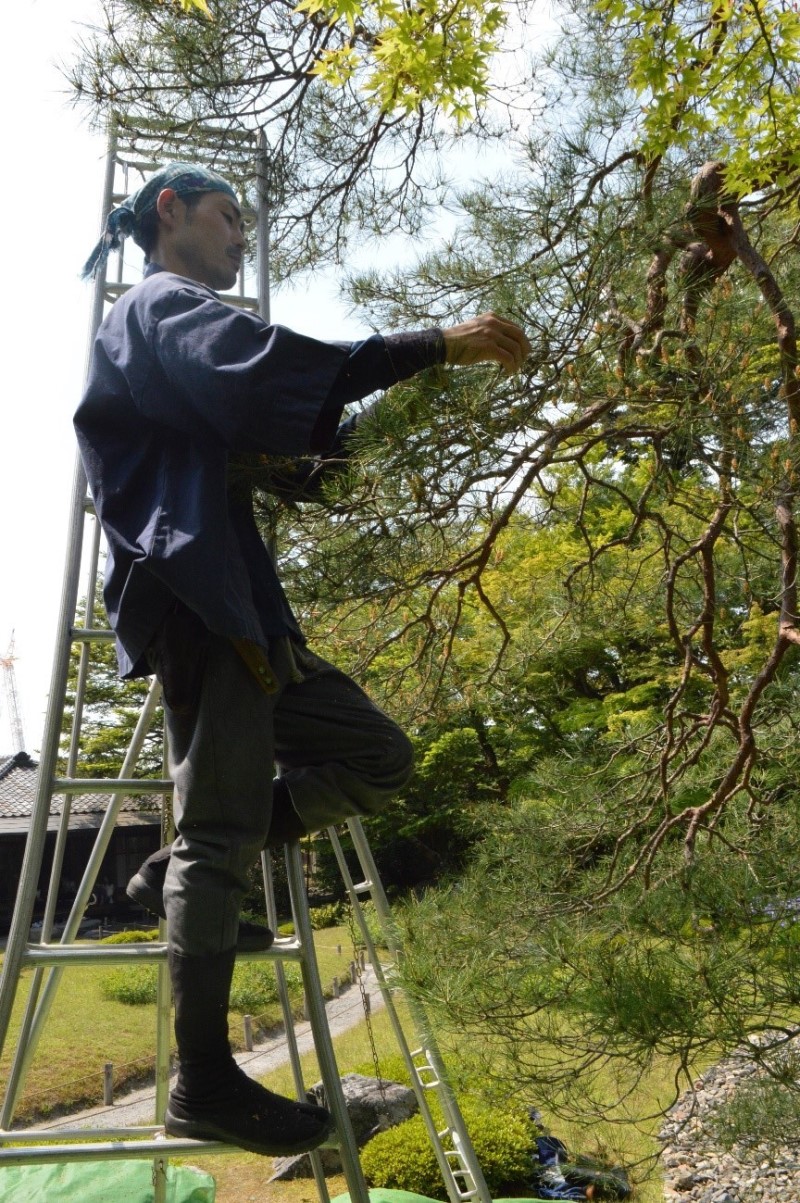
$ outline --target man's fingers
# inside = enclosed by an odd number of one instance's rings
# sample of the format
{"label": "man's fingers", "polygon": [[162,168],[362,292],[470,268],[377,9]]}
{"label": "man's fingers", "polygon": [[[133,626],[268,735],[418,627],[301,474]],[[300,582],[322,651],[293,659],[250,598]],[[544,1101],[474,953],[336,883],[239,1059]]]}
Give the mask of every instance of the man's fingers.
{"label": "man's fingers", "polygon": [[497,362],[509,372],[517,371],[531,351],[531,345],[523,330],[516,324],[490,312],[479,316],[443,331],[447,363],[466,365],[484,362]]}

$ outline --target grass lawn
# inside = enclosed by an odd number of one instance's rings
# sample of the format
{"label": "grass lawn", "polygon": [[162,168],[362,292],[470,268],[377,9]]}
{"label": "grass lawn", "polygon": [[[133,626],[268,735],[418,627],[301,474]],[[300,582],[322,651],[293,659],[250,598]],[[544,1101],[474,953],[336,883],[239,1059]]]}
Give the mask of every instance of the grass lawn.
{"label": "grass lawn", "polygon": [[[63,975],[14,1119],[27,1124],[56,1111],[92,1106],[102,1102],[103,1068],[107,1062],[113,1063],[115,1089],[147,1080],[154,1067],[156,1007],[149,1005],[130,1006],[104,998],[99,987],[104,970],[95,967],[78,966],[67,970]],[[334,976],[344,979],[353,956],[351,937],[346,925],[314,932],[323,991],[330,996]],[[6,1081],[34,971],[25,970],[17,993],[6,1047],[0,1062],[0,1082]],[[282,1022],[278,1004],[254,1018],[254,1026],[268,1031]],[[243,1024],[241,1014],[230,1012],[231,1041],[238,1047],[243,1047]]]}

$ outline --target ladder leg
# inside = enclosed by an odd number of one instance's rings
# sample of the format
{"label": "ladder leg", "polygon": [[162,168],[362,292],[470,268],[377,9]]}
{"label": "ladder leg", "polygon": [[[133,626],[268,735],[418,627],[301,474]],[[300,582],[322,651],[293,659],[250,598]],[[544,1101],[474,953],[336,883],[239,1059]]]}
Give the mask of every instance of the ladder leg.
{"label": "ladder leg", "polygon": [[303,879],[302,861],[299,844],[293,841],[286,848],[288,882],[296,933],[306,953],[301,962],[310,1023],[328,1106],[334,1118],[339,1140],[339,1149],[344,1172],[348,1185],[351,1203],[369,1203],[369,1195],[359,1160],[358,1149],[347,1109],[329,1029],[315,954],[308,902]]}
{"label": "ladder leg", "polygon": [[[63,972],[63,968],[57,967],[50,970],[34,1016],[27,1026],[27,1039],[25,1043],[19,1042],[0,1119],[0,1128],[9,1128],[20,1092]],[[117,815],[124,796],[117,793],[111,797],[61,939],[61,944],[69,944],[74,940],[114,830]],[[160,700],[160,685],[154,680],[149,690],[120,773],[123,778],[131,775]],[[20,960],[24,948],[20,949]]]}
{"label": "ladder leg", "polygon": [[[297,1038],[294,1026],[292,1006],[284,967],[282,961],[277,961],[274,966],[279,1000],[284,1022],[284,1028],[296,1095],[299,1100],[305,1099],[305,1089]],[[273,932],[277,933],[278,923],[271,858],[267,851],[262,851],[261,859],[268,923]],[[330,1198],[319,1152],[315,1150],[308,1154],[319,1197],[320,1203],[330,1203]]]}
{"label": "ladder leg", "polygon": [[[406,1061],[425,1122],[452,1203],[475,1197],[483,1203],[491,1203],[491,1196],[423,1007],[417,1000],[409,996],[405,998],[421,1047],[414,1055],[409,1050],[391,998],[391,991],[381,970],[370,933],[360,905],[360,893],[368,891],[375,905],[387,947],[397,959],[402,955],[402,949],[385,892],[360,819],[349,818],[347,824],[365,881],[358,886],[354,885],[335,828],[329,830],[337,860],[373,963],[393,1025],[398,1043]],[[437,1133],[422,1092],[435,1088],[448,1127],[444,1133]],[[431,1076],[425,1081],[413,1056],[422,1056],[425,1063],[421,1071]],[[446,1150],[440,1141],[443,1135],[449,1138],[452,1147]],[[468,1184],[466,1191],[460,1187],[457,1178]]]}

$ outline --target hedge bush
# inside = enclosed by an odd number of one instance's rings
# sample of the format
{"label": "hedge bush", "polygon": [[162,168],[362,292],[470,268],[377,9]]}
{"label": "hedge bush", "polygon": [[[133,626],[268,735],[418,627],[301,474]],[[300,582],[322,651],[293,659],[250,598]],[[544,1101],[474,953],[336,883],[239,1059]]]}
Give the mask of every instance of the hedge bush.
{"label": "hedge bush", "polygon": [[102,938],[98,942],[104,944],[126,944],[159,941],[159,935],[158,928],[147,930],[128,930],[119,932]]}
{"label": "hedge bush", "polygon": [[[467,1103],[462,1106],[465,1121],[490,1192],[495,1195],[530,1187],[536,1130],[525,1114],[517,1111],[499,1111],[477,1103]],[[417,1115],[403,1123],[374,1137],[362,1150],[361,1162],[369,1186],[403,1190],[446,1201],[447,1193],[421,1116]]]}
{"label": "hedge bush", "polygon": [[[277,985],[274,968],[270,965],[256,962],[244,962],[235,966],[230,999],[230,1008],[244,1013],[257,1014],[278,1001]],[[130,1005],[145,1005],[156,1002],[157,982],[157,971],[155,966],[147,964],[133,964],[108,970],[100,977],[100,991],[106,999]],[[158,931],[122,931],[106,938],[101,942],[109,944],[127,944],[153,941],[158,938]],[[295,998],[302,990],[302,981],[299,966],[287,964],[284,968],[290,995]]]}
{"label": "hedge bush", "polygon": [[376,908],[374,902],[368,900],[363,906],[365,916],[369,932],[375,946],[379,948],[383,947],[387,947],[387,939]]}
{"label": "hedge bush", "polygon": [[154,965],[144,964],[118,967],[107,971],[101,976],[99,985],[102,996],[108,1000],[130,1005],[139,1005],[155,1003],[157,991],[157,971]]}
{"label": "hedge bush", "polygon": [[[230,998],[230,1009],[251,1014],[259,1014],[269,1006],[278,1002],[277,982],[274,968],[269,964],[254,962],[244,962],[235,966]],[[302,981],[299,966],[289,964],[284,966],[284,971],[290,996],[295,997],[302,992]]]}
{"label": "hedge bush", "polygon": [[[100,992],[105,999],[133,1006],[155,1003],[157,988],[157,971],[154,965],[147,964],[133,964],[129,966],[118,966],[103,973],[99,980]],[[103,938],[98,942],[107,945],[121,945],[157,941],[159,937],[158,929],[142,930],[135,929],[116,933]]]}

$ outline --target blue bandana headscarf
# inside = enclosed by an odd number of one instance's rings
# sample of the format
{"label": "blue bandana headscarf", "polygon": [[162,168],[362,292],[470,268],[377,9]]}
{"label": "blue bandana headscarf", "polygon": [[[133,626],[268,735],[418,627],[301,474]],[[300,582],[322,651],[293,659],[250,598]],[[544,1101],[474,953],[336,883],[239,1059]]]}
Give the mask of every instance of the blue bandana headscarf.
{"label": "blue bandana headscarf", "polygon": [[190,194],[220,191],[226,193],[238,204],[238,199],[234,190],[222,177],[209,169],[197,165],[182,163],[170,163],[156,173],[139,189],[128,197],[108,215],[104,231],[82,270],[81,277],[87,279],[94,277],[99,269],[105,262],[110,252],[119,248],[122,237],[132,236],[134,240],[143,217],[155,209],[158,196],[163,189],[172,188],[180,198]]}

